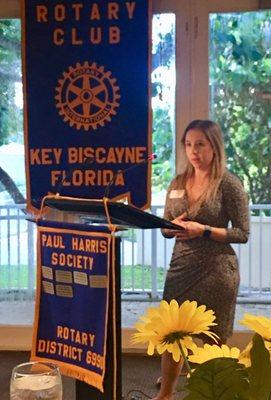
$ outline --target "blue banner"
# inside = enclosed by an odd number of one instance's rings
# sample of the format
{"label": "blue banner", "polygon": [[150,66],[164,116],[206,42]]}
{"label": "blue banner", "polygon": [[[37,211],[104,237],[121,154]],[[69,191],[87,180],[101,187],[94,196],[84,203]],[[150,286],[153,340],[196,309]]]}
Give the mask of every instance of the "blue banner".
{"label": "blue banner", "polygon": [[103,393],[105,370],[107,326],[110,267],[114,270],[112,253],[114,238],[107,232],[91,232],[67,228],[62,223],[58,229],[49,223],[47,227],[38,226],[38,267],[36,305],[33,342],[31,358],[35,360],[51,360],[60,366],[62,373],[83,381],[97,388]]}
{"label": "blue banner", "polygon": [[150,162],[146,162],[151,152],[149,104],[149,0],[123,1],[97,1],[83,0],[79,2],[70,0],[58,2],[50,0],[22,0],[23,16],[23,45],[25,112],[25,131],[28,211],[36,212],[40,207],[42,198],[50,192],[72,197],[91,198],[102,198],[106,195],[112,199],[126,198],[130,204],[142,209],[150,207],[150,189],[151,167]]}

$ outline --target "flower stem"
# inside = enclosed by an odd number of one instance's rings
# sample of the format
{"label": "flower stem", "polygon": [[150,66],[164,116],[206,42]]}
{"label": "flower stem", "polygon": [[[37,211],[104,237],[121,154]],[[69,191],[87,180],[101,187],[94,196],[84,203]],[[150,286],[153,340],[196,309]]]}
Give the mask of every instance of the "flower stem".
{"label": "flower stem", "polygon": [[178,343],[182,356],[188,372],[190,376],[192,372],[192,371],[190,367],[189,363],[185,354],[183,350],[183,348],[179,340]]}

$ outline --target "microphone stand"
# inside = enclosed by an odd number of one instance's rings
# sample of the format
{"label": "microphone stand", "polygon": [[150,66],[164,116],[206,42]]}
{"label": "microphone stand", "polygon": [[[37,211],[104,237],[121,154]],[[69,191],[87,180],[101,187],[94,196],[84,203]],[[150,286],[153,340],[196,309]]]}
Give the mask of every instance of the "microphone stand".
{"label": "microphone stand", "polygon": [[157,158],[157,156],[156,154],[152,154],[142,161],[127,168],[123,169],[118,169],[114,174],[107,185],[104,192],[104,197],[105,199],[109,199],[109,195],[110,189],[114,182],[117,177],[120,173],[125,174],[127,172],[140,166],[146,164],[151,161],[152,161]]}
{"label": "microphone stand", "polygon": [[125,169],[118,169],[109,182],[105,189],[104,193],[103,202],[105,210],[108,226],[113,235],[117,228],[117,226],[112,223],[111,219],[108,205],[109,197],[108,198],[110,189],[116,178],[120,173],[124,174],[129,171],[149,162],[150,161],[157,158],[156,154],[151,154],[144,160]]}

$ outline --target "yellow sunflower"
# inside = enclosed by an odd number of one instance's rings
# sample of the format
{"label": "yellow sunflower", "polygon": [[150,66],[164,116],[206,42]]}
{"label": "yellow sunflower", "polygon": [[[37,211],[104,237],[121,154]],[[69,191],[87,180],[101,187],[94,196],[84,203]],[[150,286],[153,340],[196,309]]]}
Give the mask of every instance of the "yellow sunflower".
{"label": "yellow sunflower", "polygon": [[203,347],[195,347],[193,350],[193,354],[189,355],[188,358],[189,362],[200,364],[212,359],[217,358],[224,357],[238,359],[240,352],[239,348],[234,347],[230,348],[226,345],[222,345],[221,347],[217,345],[213,345],[206,344],[205,343]]}
{"label": "yellow sunflower", "polygon": [[216,341],[217,335],[210,331],[210,327],[216,325],[214,321],[216,317],[213,310],[206,310],[206,306],[203,305],[198,307],[196,301],[186,301],[179,306],[176,300],[173,300],[169,303],[163,300],[157,308],[149,308],[144,316],[140,317],[140,321],[135,326],[138,332],[133,335],[132,343],[148,343],[148,354],[152,355],[156,349],[160,355],[166,351],[172,354],[173,359],[177,362],[181,359],[181,353],[180,344],[186,356],[187,354],[187,349],[193,350],[195,345],[193,342],[192,337],[200,334],[204,334]]}
{"label": "yellow sunflower", "polygon": [[260,335],[265,339],[270,341],[271,339],[271,319],[263,316],[256,316],[248,313],[244,313],[244,317],[240,322],[241,324],[246,326]]}

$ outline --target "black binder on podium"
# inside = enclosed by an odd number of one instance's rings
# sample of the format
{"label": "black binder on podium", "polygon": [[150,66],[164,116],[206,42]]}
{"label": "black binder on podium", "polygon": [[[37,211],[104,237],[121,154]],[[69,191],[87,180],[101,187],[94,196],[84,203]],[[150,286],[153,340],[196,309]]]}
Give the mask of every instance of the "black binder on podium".
{"label": "black binder on podium", "polygon": [[[120,246],[121,238],[116,236],[115,249],[115,262],[116,268],[115,285],[114,290],[116,294],[114,302],[112,295],[112,285],[109,291],[109,306],[108,323],[106,368],[104,382],[104,394],[97,389],[79,380],[76,381],[76,400],[85,400],[89,399],[96,400],[121,400],[122,396],[121,383],[121,315],[120,256]],[[169,221],[131,206],[123,203],[106,200],[106,205],[110,218],[110,222],[115,225],[120,229],[136,228],[143,229],[168,228],[169,229],[182,229],[181,227]],[[73,213],[81,217],[82,223],[99,226],[108,225],[108,219],[105,208],[105,200],[87,199],[74,198],[56,195],[58,196],[48,196],[44,201],[44,206],[64,212]],[[114,355],[112,343],[113,330],[112,325],[113,314],[115,314],[117,353],[115,371],[113,361]],[[114,387],[114,382],[117,382],[116,393]],[[115,313],[111,312],[115,306]]]}
{"label": "black binder on podium", "polygon": [[[162,228],[182,230],[180,226],[160,217],[147,212],[145,212],[133,206],[125,204],[121,202],[116,202],[108,200],[107,202],[107,206],[110,217],[111,223],[121,227],[131,228],[148,229]],[[79,215],[85,223],[94,224],[100,224],[104,225],[108,224],[105,208],[104,200],[72,198],[60,196],[55,196],[51,198],[49,197],[45,199],[44,205],[65,212],[75,213]]]}

